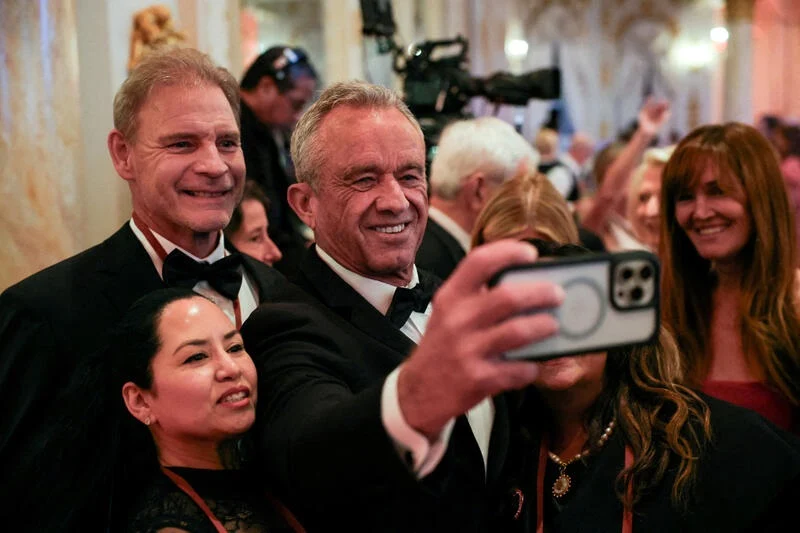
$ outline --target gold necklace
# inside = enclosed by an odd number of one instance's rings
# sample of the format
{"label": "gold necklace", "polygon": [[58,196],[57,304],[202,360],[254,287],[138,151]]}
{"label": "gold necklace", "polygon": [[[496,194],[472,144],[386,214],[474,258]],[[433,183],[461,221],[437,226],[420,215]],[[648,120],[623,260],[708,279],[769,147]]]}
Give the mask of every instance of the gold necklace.
{"label": "gold necklace", "polygon": [[[574,462],[589,455],[589,450],[577,454],[567,461],[563,461],[559,456],[552,452],[548,452],[549,457],[559,468],[559,474],[552,487],[552,493],[554,497],[559,498],[563,497],[571,488],[572,479],[566,472],[567,467]],[[602,447],[606,443],[613,431],[615,424],[615,420],[612,420],[605,429],[598,440],[597,447]]]}

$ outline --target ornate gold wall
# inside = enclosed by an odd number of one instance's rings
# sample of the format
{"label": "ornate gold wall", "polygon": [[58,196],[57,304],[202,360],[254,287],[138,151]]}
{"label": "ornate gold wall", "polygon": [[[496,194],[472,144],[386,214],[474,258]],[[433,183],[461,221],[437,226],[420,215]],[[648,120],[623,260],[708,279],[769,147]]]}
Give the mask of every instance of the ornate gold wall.
{"label": "ornate gold wall", "polygon": [[76,31],[72,0],[48,0],[33,2],[26,0],[3,0],[0,6],[0,164],[0,290],[30,274],[76,252],[73,236],[79,232],[80,213],[78,199],[80,125]]}

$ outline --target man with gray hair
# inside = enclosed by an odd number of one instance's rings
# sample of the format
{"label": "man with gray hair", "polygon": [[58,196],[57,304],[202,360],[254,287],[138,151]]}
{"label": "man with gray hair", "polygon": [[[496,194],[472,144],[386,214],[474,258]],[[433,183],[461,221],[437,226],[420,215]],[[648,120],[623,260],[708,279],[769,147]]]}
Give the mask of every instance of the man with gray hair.
{"label": "man with gray hair", "polygon": [[472,230],[478,215],[497,187],[517,173],[525,169],[536,170],[540,158],[529,143],[507,123],[494,117],[482,117],[452,123],[446,127],[442,134],[432,163],[430,180],[431,192],[428,224],[416,258],[416,265],[433,273],[442,279],[446,279],[469,250]]}
{"label": "man with gray hair", "polygon": [[111,485],[95,486],[87,480],[80,484],[81,467],[91,450],[57,450],[63,459],[56,471],[42,470],[37,463],[39,446],[58,443],[43,443],[40,435],[59,392],[85,358],[104,344],[107,334],[135,300],[162,287],[175,286],[190,288],[214,301],[234,322],[241,322],[279,284],[288,284],[280,274],[256,260],[226,251],[222,232],[242,194],[246,171],[239,136],[239,88],[235,79],[198,50],[182,48],[147,54],[123,83],[114,100],[114,128],[108,135],[108,150],[117,173],[129,185],[134,215],[104,242],[36,274],[7,289],[0,296],[0,396],[5,411],[0,421],[0,467],[5,479],[0,485],[1,519],[6,519],[7,506],[13,523],[24,517],[26,529],[41,531],[105,531],[109,510]]}
{"label": "man with gray hair", "polygon": [[307,294],[279,293],[252,315],[241,331],[259,372],[259,407],[255,433],[265,476],[275,494],[295,512],[308,531],[489,532],[500,500],[507,496],[500,483],[509,436],[509,407],[500,392],[528,385],[539,375],[536,363],[504,361],[503,352],[550,336],[557,329],[552,315],[538,310],[559,305],[564,293],[552,283],[538,283],[509,287],[489,287],[489,281],[500,269],[536,260],[536,249],[524,242],[497,242],[470,253],[429,303],[438,280],[415,266],[415,257],[425,229],[428,207],[424,140],[419,125],[397,94],[380,86],[353,82],[336,84],[325,91],[298,123],[291,142],[298,182],[289,188],[289,203],[301,219],[315,231],[316,242],[300,265],[296,282]]}

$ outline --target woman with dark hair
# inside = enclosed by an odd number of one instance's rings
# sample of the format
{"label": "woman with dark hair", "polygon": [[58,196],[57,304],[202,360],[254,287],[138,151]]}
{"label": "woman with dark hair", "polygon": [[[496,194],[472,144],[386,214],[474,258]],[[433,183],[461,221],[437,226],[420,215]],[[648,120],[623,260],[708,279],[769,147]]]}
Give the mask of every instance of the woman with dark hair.
{"label": "woman with dark hair", "polygon": [[[234,325],[215,304],[194,292],[182,289],[163,289],[143,297],[131,307],[110,337],[108,345],[76,373],[77,377],[55,408],[58,413],[43,427],[40,453],[34,457],[35,465],[21,465],[20,476],[30,467],[71,469],[74,475],[71,487],[40,487],[41,509],[49,515],[28,517],[35,530],[157,532],[303,531],[286,508],[267,496],[264,483],[251,475],[247,433],[255,421],[257,372]],[[48,509],[48,495],[67,490],[73,495],[74,509]],[[55,498],[56,503],[69,498]]]}
{"label": "woman with dark hair", "polygon": [[233,212],[229,224],[224,230],[225,236],[237,250],[271,266],[282,258],[282,253],[270,237],[268,232],[269,228],[268,216],[270,203],[260,186],[253,181],[248,180],[245,185],[242,199]]}
{"label": "woman with dark hair", "polygon": [[[766,531],[782,526],[792,507],[786,503],[800,494],[800,442],[748,411],[698,394],[684,386],[683,363],[673,337],[663,328],[653,344],[553,359],[540,363],[540,376],[517,398],[519,408],[511,422],[512,438],[506,465],[508,494],[504,494],[498,530],[526,532],[619,531]],[[571,223],[566,204],[542,175],[525,175],[509,180],[486,205],[473,232],[473,242],[513,238],[532,239],[542,258],[589,253],[576,244],[575,227],[561,227]],[[510,210],[496,208],[509,203],[517,208]],[[741,468],[758,460],[758,468]],[[560,242],[552,237],[561,235],[567,239]]]}
{"label": "woman with dark hair", "polygon": [[786,430],[800,431],[800,315],[798,311],[798,255],[793,214],[775,152],[769,142],[752,126],[735,123],[699,127],[681,141],[664,169],[661,239],[663,321],[678,340],[690,384],[711,395],[753,409]]}

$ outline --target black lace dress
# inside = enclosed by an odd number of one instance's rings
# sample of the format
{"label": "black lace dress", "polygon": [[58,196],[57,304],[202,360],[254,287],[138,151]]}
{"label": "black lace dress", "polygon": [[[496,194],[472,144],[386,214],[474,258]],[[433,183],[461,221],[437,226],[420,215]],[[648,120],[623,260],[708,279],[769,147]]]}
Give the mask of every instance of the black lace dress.
{"label": "black lace dress", "polygon": [[[293,531],[276,508],[266,497],[263,489],[241,470],[209,470],[185,468],[170,468],[174,472],[184,478],[203,499],[211,511],[229,532],[266,533]],[[167,476],[160,471],[135,502],[130,511],[125,530],[130,533],[154,533],[163,528],[172,527],[195,533],[216,533],[215,527],[200,507]]]}

